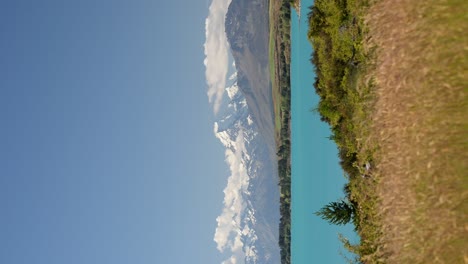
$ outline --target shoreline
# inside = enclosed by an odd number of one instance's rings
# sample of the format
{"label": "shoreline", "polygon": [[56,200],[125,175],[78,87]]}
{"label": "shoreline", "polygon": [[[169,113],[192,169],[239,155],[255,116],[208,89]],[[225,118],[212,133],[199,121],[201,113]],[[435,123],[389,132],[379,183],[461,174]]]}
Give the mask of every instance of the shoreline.
{"label": "shoreline", "polygon": [[361,244],[352,244],[346,239],[341,240],[348,250],[359,255],[358,262],[371,263],[429,263],[436,260],[442,263],[461,263],[468,259],[466,228],[468,217],[468,204],[463,202],[468,199],[468,179],[464,176],[468,170],[468,141],[466,136],[468,125],[468,91],[465,87],[468,80],[467,49],[468,37],[463,34],[468,28],[467,23],[463,19],[463,12],[468,10],[468,3],[453,0],[447,1],[436,0],[430,3],[405,0],[392,1],[386,0],[376,1],[369,5],[364,0],[349,1],[344,8],[327,1],[316,1],[315,14],[327,14],[328,29],[324,30],[320,19],[314,17],[310,20],[309,35],[316,49],[313,57],[319,76],[315,89],[322,99],[317,110],[325,121],[330,124],[334,133],[332,137],[340,148],[341,164],[350,181],[345,190],[353,222],[361,238]]}

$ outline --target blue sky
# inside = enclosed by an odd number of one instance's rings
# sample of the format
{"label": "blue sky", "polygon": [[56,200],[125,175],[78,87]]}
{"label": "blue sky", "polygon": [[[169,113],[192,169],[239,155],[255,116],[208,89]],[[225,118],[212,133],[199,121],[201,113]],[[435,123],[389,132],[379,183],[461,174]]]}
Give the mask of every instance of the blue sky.
{"label": "blue sky", "polygon": [[213,135],[213,105],[208,104],[204,59],[205,23],[210,2],[206,0],[174,1],[134,0],[26,1],[0,1],[0,147],[0,234],[0,263],[18,264],[91,263],[219,263],[226,257],[217,252],[213,238],[217,217],[222,209],[223,191],[229,171],[224,161],[224,149]]}

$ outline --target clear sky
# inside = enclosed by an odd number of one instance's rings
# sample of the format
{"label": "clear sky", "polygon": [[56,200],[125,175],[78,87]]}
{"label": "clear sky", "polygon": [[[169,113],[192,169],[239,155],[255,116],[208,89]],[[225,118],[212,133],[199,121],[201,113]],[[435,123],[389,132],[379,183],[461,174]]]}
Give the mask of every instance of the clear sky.
{"label": "clear sky", "polygon": [[41,0],[0,1],[0,235],[0,263],[29,264],[178,263],[220,263],[225,257],[220,255],[213,240],[217,217],[222,209],[223,191],[229,173],[224,160],[224,149],[213,135],[213,107],[208,103],[204,61],[205,19],[208,14],[209,0],[164,1],[146,0]]}

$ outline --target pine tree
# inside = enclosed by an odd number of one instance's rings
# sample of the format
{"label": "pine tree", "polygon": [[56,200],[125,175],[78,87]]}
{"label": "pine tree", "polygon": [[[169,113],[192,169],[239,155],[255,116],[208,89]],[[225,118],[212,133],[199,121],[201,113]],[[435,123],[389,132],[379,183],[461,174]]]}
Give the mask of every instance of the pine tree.
{"label": "pine tree", "polygon": [[352,218],[354,213],[354,209],[352,205],[347,202],[342,200],[338,202],[332,202],[321,208],[319,211],[314,213],[319,216],[323,219],[328,221],[331,224],[342,225],[346,224],[350,222]]}

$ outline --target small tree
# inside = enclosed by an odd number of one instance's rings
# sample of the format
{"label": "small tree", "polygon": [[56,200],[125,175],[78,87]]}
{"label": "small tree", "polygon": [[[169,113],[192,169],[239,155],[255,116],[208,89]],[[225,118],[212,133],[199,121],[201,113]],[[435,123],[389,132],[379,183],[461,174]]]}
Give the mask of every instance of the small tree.
{"label": "small tree", "polygon": [[354,213],[354,209],[352,205],[347,202],[342,200],[338,202],[332,202],[321,208],[319,211],[315,212],[316,215],[321,217],[322,219],[327,220],[331,224],[342,225],[346,224],[350,222],[352,218]]}

